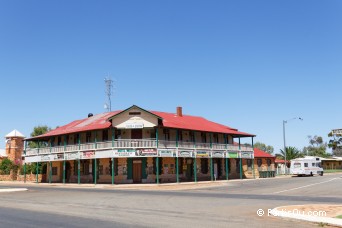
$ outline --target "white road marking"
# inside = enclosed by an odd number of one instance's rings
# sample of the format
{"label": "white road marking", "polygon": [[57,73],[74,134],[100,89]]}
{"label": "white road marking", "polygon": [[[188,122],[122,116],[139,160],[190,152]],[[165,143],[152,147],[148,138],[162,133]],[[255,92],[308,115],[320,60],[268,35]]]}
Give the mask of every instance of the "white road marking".
{"label": "white road marking", "polygon": [[275,194],[282,193],[284,192],[291,191],[304,188],[309,187],[316,185],[322,184],[325,183],[332,181],[336,179],[339,179],[337,178],[332,178],[334,179],[330,179],[330,180],[317,183],[312,184],[299,187],[285,190],[280,191],[272,193]]}
{"label": "white road marking", "polygon": [[13,192],[22,191],[26,191],[29,189],[25,188],[9,188],[7,189],[0,189],[0,193],[3,192]]}

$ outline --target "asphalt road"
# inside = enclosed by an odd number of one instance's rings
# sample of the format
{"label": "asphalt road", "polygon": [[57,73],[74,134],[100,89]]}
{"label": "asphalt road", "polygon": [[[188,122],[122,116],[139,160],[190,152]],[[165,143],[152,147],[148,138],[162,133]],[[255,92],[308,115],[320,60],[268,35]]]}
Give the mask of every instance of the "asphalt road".
{"label": "asphalt road", "polygon": [[[309,204],[342,204],[342,197],[341,193],[342,183],[341,174],[323,176],[263,179],[239,181],[230,181],[222,186],[193,190],[171,191],[98,189],[58,187],[53,187],[37,185],[25,185],[30,190],[25,192],[0,193],[0,227],[131,227],[264,227],[314,227],[319,225],[300,221],[284,219],[266,215],[259,217],[256,213],[258,209],[268,210],[279,206]],[[1,188],[19,186],[0,184]]]}

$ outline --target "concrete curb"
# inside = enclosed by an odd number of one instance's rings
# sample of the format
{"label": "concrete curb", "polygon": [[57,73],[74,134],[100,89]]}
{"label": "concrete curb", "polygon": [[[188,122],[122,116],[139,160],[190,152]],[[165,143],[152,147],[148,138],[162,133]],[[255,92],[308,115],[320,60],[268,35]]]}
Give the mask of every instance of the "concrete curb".
{"label": "concrete curb", "polygon": [[0,193],[7,192],[14,192],[25,191],[29,190],[26,188],[10,188],[6,189],[0,189]]}
{"label": "concrete curb", "polygon": [[[298,214],[287,213],[280,210],[279,209],[285,206],[280,206],[282,207],[277,207],[273,209],[270,213],[271,214],[274,216],[279,217],[294,219],[307,221],[317,223],[322,223],[340,227],[342,227],[342,219],[333,218],[327,217],[313,216]],[[304,206],[302,205],[292,205],[295,206]]]}

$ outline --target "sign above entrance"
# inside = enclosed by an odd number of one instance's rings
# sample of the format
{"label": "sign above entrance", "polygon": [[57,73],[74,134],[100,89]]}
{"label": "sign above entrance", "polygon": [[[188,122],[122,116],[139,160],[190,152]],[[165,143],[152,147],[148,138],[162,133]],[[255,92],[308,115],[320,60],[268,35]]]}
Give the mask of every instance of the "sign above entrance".
{"label": "sign above entrance", "polygon": [[227,157],[230,158],[238,158],[239,156],[238,157],[238,152],[227,152]]}
{"label": "sign above entrance", "polygon": [[140,129],[144,127],[144,124],[141,122],[138,122],[134,123],[126,123],[125,126],[126,129]]}
{"label": "sign above entrance", "polygon": [[120,150],[114,150],[114,157],[135,157],[136,155],[136,150],[132,149],[122,149]]}
{"label": "sign above entrance", "polygon": [[240,157],[243,158],[252,159],[253,157],[253,153],[249,152],[243,152],[243,151],[239,154],[241,154]]}
{"label": "sign above entrance", "polygon": [[178,153],[178,157],[193,157],[193,151],[185,150],[180,150]]}
{"label": "sign above entrance", "polygon": [[207,158],[210,156],[210,152],[208,151],[197,151],[196,153],[196,157],[200,157]]}
{"label": "sign above entrance", "polygon": [[217,158],[224,158],[225,156],[225,152],[223,151],[213,151],[212,153],[212,157]]}
{"label": "sign above entrance", "polygon": [[176,150],[158,150],[158,156],[163,157],[176,157]]}
{"label": "sign above entrance", "polygon": [[135,150],[137,151],[137,156],[152,157],[158,156],[157,149],[151,148],[147,148],[149,149],[139,149]]}
{"label": "sign above entrance", "polygon": [[85,152],[81,152],[80,159],[90,159],[95,158],[95,151],[83,151]]}

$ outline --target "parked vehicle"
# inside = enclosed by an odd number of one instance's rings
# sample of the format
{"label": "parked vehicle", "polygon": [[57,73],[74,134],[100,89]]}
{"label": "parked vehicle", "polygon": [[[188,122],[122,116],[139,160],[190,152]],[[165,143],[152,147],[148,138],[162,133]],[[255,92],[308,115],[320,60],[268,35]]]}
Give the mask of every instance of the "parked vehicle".
{"label": "parked vehicle", "polygon": [[307,156],[303,158],[299,158],[291,160],[290,172],[291,174],[300,176],[307,175],[313,176],[314,175],[319,175],[323,176],[323,169],[321,166],[321,159],[318,157]]}

